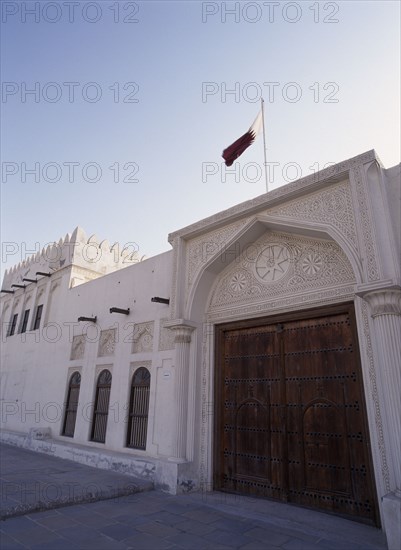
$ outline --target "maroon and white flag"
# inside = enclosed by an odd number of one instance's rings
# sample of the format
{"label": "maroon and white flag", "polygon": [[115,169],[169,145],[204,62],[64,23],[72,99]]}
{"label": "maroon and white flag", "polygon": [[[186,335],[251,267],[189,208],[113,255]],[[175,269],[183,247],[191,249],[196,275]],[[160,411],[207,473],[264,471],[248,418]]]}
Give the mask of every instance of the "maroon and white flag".
{"label": "maroon and white flag", "polygon": [[222,156],[224,159],[227,167],[231,166],[236,159],[254,142],[257,136],[261,133],[263,124],[263,113],[261,109],[255,120],[247,132],[228,147],[223,151]]}

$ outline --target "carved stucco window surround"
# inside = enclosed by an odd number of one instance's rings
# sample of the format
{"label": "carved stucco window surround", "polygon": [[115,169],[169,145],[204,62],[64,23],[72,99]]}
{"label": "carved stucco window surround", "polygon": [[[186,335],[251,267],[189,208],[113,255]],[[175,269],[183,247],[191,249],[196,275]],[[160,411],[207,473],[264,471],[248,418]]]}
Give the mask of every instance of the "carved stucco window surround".
{"label": "carved stucco window surround", "polygon": [[86,341],[86,336],[84,335],[74,335],[72,340],[70,356],[70,360],[79,360],[83,358],[84,357]]}
{"label": "carved stucco window surround", "polygon": [[149,321],[151,322],[147,322],[136,324],[133,333],[133,338],[132,353],[147,352],[152,352],[153,348],[154,328],[154,321]]}
{"label": "carved stucco window surround", "polygon": [[102,330],[100,334],[99,344],[98,351],[98,357],[105,357],[114,355],[116,344],[116,331],[115,327],[110,329]]}
{"label": "carved stucco window surround", "polygon": [[175,345],[174,342],[174,332],[167,328],[165,324],[169,322],[169,318],[164,318],[159,320],[159,337],[158,350],[160,351],[173,350]]}

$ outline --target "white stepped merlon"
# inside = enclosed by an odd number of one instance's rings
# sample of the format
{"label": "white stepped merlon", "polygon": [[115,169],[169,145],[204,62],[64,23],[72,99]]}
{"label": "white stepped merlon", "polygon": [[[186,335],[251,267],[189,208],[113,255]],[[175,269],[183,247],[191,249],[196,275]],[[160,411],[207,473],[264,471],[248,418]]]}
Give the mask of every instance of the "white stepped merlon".
{"label": "white stepped merlon", "polygon": [[[57,242],[50,243],[34,254],[21,261],[16,265],[5,271],[2,288],[11,289],[11,284],[24,284],[23,278],[37,279],[44,276],[35,274],[39,271],[46,273],[53,273],[72,266],[80,268],[79,272],[71,273],[71,287],[129,266],[143,260],[144,256],[133,242],[123,244],[115,243],[111,245],[107,239],[99,239],[96,235],[92,235],[88,238],[84,230],[80,227],[76,227],[72,234],[67,234]],[[83,274],[82,270],[88,272]]]}

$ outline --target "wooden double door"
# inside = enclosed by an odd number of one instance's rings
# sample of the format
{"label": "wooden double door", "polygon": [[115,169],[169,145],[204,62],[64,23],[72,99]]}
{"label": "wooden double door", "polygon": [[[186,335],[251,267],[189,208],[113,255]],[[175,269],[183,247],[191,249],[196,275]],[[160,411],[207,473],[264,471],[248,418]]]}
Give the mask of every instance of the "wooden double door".
{"label": "wooden double door", "polygon": [[354,319],[353,303],[344,306],[288,317],[251,321],[218,326],[216,334],[216,425],[214,481],[215,489],[265,497],[354,517],[377,524],[377,504],[371,466],[370,449],[360,365]]}

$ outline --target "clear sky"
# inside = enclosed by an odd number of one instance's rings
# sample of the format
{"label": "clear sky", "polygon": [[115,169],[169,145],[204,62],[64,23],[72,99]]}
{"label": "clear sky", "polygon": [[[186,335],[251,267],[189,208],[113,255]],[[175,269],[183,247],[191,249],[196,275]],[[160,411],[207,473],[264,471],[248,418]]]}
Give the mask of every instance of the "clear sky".
{"label": "clear sky", "polygon": [[338,162],[374,148],[387,168],[400,162],[400,30],[400,3],[396,1],[276,2],[124,1],[55,1],[27,2],[1,1],[2,15],[1,190],[2,270],[22,260],[28,254],[82,226],[89,236],[94,233],[111,242],[136,242],[141,255],[150,256],[169,249],[168,233],[265,192],[263,168],[263,142],[260,137],[228,172],[222,163],[221,151],[247,130],[259,112],[261,94],[265,100],[267,159],[270,164],[270,190],[333,162]]}

